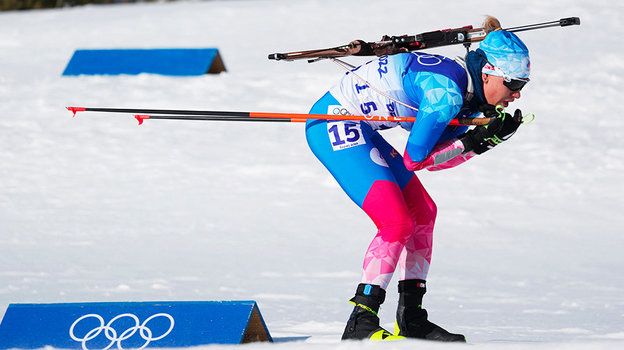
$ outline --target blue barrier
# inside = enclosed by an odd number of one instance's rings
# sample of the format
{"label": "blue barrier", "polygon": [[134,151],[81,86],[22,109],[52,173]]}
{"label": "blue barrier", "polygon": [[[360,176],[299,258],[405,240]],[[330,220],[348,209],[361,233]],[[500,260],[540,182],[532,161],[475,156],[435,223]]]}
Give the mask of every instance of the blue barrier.
{"label": "blue barrier", "polygon": [[0,349],[20,348],[25,349],[36,349],[48,346],[61,349],[101,350],[114,348],[119,349],[142,349],[147,347],[166,348],[197,346],[211,344],[238,344],[259,341],[273,341],[254,301],[209,301],[205,302],[114,302],[92,303],[30,304],[10,304],[0,325]]}
{"label": "blue barrier", "polygon": [[226,70],[217,48],[199,48],[197,49],[126,49],[76,50],[62,74],[66,76],[83,75],[112,75],[127,74],[134,75],[144,73],[178,76],[194,76],[206,74],[219,73]]}

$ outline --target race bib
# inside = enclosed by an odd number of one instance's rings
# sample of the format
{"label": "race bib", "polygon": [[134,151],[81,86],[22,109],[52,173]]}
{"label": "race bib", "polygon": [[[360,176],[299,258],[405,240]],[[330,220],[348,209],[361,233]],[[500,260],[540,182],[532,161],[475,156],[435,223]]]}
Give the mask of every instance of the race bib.
{"label": "race bib", "polygon": [[334,151],[337,151],[361,145],[366,144],[366,142],[361,130],[360,123],[355,121],[334,121],[328,120],[327,125],[328,135]]}

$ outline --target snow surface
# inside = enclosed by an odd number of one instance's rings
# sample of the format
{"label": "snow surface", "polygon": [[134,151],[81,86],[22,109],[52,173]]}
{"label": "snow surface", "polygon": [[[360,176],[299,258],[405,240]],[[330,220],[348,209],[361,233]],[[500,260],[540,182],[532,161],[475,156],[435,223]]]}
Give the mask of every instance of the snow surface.
{"label": "snow surface", "polygon": [[[455,169],[436,173],[418,173],[439,206],[434,253],[425,305],[434,321],[488,349],[610,349],[624,346],[624,250],[623,223],[624,119],[619,111],[624,65],[622,42],[624,3],[620,1],[406,1],[241,0],[237,1],[188,1],[117,5],[0,13],[0,315],[9,303],[40,302],[184,300],[256,300],[273,337],[310,337],[298,343],[245,345],[248,350],[270,346],[312,349],[398,348],[446,349],[458,346],[410,341],[388,344],[338,341],[352,306],[347,302],[359,281],[362,257],[375,232],[371,221],[346,197],[307,148],[302,124],[169,121],[148,121],[140,127],[130,115],[83,113],[74,119],[64,106],[206,109],[244,111],[305,112],[344,72],[331,62],[274,62],[266,54],[341,45],[354,39],[377,40],[384,34],[397,35],[481,23],[485,14],[497,15],[505,27],[580,16],[583,25],[520,33],[532,54],[532,81],[514,106],[537,115],[536,121],[525,126],[508,143]],[[226,74],[181,78],[152,75],[61,77],[61,73],[76,48],[160,48],[164,47],[218,47],[228,70]],[[397,287],[393,281],[381,313],[382,323],[392,329]],[[398,129],[384,132],[400,150],[407,136]],[[462,46],[434,50],[449,56],[463,55]],[[364,58],[350,58],[352,64],[364,63]]]}

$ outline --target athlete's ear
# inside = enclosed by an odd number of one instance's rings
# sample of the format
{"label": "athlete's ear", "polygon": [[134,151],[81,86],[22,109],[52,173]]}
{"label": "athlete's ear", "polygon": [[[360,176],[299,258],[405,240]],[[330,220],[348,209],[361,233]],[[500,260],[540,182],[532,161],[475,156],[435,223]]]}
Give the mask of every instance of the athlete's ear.
{"label": "athlete's ear", "polygon": [[484,73],[482,73],[482,79],[483,83],[486,83],[488,81],[489,77],[489,75]]}

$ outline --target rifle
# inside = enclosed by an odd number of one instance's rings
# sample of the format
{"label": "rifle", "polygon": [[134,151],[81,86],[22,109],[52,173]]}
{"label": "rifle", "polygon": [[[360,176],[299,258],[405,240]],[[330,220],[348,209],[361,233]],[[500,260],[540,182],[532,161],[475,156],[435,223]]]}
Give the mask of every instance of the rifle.
{"label": "rifle", "polygon": [[[384,36],[381,41],[373,42],[368,42],[357,40],[345,45],[331,48],[283,53],[270,54],[268,58],[275,61],[284,60],[289,61],[308,58],[310,63],[322,59],[349,56],[380,56],[402,52],[414,51],[436,47],[463,44],[468,51],[471,43],[482,41],[490,30],[483,27],[475,28],[470,25],[464,27],[427,32],[415,35],[390,36]],[[573,25],[580,25],[580,17],[569,17],[554,21],[502,29],[509,32],[517,32],[552,27],[563,27]]]}

